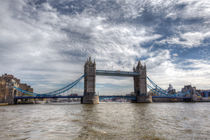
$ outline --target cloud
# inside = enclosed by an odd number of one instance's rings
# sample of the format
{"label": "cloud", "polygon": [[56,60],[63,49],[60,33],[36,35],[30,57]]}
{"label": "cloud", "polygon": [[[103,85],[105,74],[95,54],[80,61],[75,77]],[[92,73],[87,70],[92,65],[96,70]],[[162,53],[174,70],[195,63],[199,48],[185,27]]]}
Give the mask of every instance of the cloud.
{"label": "cloud", "polygon": [[165,89],[167,88],[169,83],[172,84],[177,91],[180,91],[183,86],[191,84],[192,86],[196,86],[198,90],[199,89],[209,89],[210,78],[208,68],[209,70],[210,65],[209,61],[204,60],[188,59],[179,63],[174,63],[170,60],[172,59],[170,53],[169,55],[169,51],[164,51],[165,55],[159,55],[160,58],[156,60],[157,61],[151,59],[153,58],[148,59],[147,66],[148,64],[148,76],[154,81],[161,87]]}
{"label": "cloud", "polygon": [[199,46],[204,43],[203,42],[203,41],[208,38],[210,38],[210,32],[188,32],[184,33],[178,34],[180,35],[176,37],[172,37],[165,40],[161,40],[163,41],[159,42],[165,44],[166,43],[174,45],[180,45],[184,47],[185,48],[201,47]]}
{"label": "cloud", "polygon": [[[122,70],[127,70],[131,71],[137,60],[143,60],[147,65],[149,75],[162,86],[166,88],[169,82],[174,83],[174,87],[180,88],[187,81],[194,81],[191,77],[193,72],[201,71],[198,79],[204,79],[208,73],[204,70],[209,67],[206,63],[202,63],[202,60],[192,59],[186,60],[177,50],[198,48],[209,44],[209,6],[207,1],[166,1],[161,0],[157,1],[152,0],[148,1],[132,1],[134,0],[118,1],[113,0],[107,1],[74,1],[62,0],[58,2],[54,0],[42,1],[38,0],[34,1],[22,0],[13,1],[10,0],[1,2],[0,9],[0,15],[2,19],[0,23],[1,30],[0,35],[0,54],[1,58],[0,65],[5,66],[0,69],[1,73],[7,72],[12,74],[33,86],[36,92],[47,91],[61,87],[79,77],[83,72],[83,65],[89,55],[96,59],[97,69]],[[97,77],[98,89],[103,94],[104,86],[108,88],[113,89],[113,93],[119,89],[113,87],[125,87],[132,90],[132,79],[107,77]],[[193,64],[202,65],[203,67],[190,66],[191,70],[187,70],[182,67],[184,62],[193,60]],[[196,83],[202,88],[209,87],[201,80]],[[179,59],[184,59],[180,62],[175,62]],[[182,79],[185,75],[187,80]],[[187,73],[191,71],[191,75]]]}
{"label": "cloud", "polygon": [[165,17],[168,21],[169,22],[170,21],[173,26],[171,27],[172,29],[173,34],[171,36],[167,36],[165,39],[161,40],[161,43],[165,44],[178,45],[182,46],[184,48],[188,48],[199,47],[209,43],[209,34],[208,29],[210,28],[209,24],[210,20],[209,21],[210,14],[209,16],[210,3],[209,1],[201,0],[202,1],[189,0],[187,1],[179,1],[175,4],[174,4],[172,10],[167,13]]}
{"label": "cloud", "polygon": [[[127,69],[127,65],[132,66],[129,62],[134,60],[138,56],[146,54],[146,49],[140,48],[138,44],[161,37],[157,34],[152,35],[151,32],[146,32],[144,28],[137,28],[125,24],[119,25],[115,25],[104,22],[105,18],[98,16],[95,17],[89,16],[84,12],[79,15],[62,15],[48,3],[43,3],[38,8],[23,2],[24,3],[19,3],[18,7],[16,11],[8,11],[8,16],[5,16],[5,20],[1,21],[1,26],[4,27],[0,35],[1,37],[0,43],[1,43],[2,64],[8,65],[0,71],[5,72],[9,72],[13,73],[21,78],[27,77],[33,79],[35,74],[42,79],[35,79],[39,81],[35,81],[30,83],[38,88],[36,83],[43,81],[43,83],[59,83],[74,79],[83,72],[83,64],[88,56],[92,56],[97,59],[99,63],[98,67],[109,69],[114,67],[118,69],[122,67],[122,63]],[[6,10],[11,10],[8,3],[6,7],[2,7]],[[22,14],[26,11],[32,9],[28,12],[34,14]],[[61,75],[69,75],[70,79],[65,77]],[[109,60],[115,60],[111,62],[111,64]]]}

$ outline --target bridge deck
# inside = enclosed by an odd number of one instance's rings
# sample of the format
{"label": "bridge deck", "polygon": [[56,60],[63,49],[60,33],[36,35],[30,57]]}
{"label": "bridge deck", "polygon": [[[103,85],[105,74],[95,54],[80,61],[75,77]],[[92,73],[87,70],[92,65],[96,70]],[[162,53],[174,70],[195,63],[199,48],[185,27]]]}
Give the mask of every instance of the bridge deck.
{"label": "bridge deck", "polygon": [[[17,99],[36,99],[51,98],[81,98],[84,96],[35,96],[37,97],[31,96],[18,96],[14,98]],[[137,98],[134,96],[122,96],[118,95],[114,96],[107,96],[103,95],[105,96],[98,96],[101,98],[122,98],[133,99]],[[152,98],[166,98],[181,99],[190,99],[190,97],[182,97],[166,96],[152,96]]]}
{"label": "bridge deck", "polygon": [[178,99],[190,99],[192,97],[181,97],[167,96],[152,96],[152,98],[165,98]]}
{"label": "bridge deck", "polygon": [[137,76],[140,74],[138,72],[134,72],[124,71],[118,71],[104,70],[96,70],[96,75],[111,76],[121,76],[130,77]]}
{"label": "bridge deck", "polygon": [[37,99],[50,98],[81,98],[84,96],[34,96],[36,97],[32,96],[18,96],[14,98],[17,99]]}

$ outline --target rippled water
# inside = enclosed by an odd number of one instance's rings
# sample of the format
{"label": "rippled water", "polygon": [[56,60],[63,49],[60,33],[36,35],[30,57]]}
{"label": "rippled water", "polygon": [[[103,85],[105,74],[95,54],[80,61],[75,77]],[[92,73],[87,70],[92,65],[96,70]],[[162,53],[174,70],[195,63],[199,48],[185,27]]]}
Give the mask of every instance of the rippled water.
{"label": "rippled water", "polygon": [[9,139],[22,140],[26,139],[29,140],[80,140],[109,139],[107,140],[116,139],[125,140],[132,139],[130,140],[143,139],[175,139],[179,140],[181,139],[185,140],[190,139],[210,139],[210,103],[159,103],[143,104],[121,103],[102,103],[97,105],[66,104],[25,105],[4,106],[0,106],[0,140],[11,140]]}

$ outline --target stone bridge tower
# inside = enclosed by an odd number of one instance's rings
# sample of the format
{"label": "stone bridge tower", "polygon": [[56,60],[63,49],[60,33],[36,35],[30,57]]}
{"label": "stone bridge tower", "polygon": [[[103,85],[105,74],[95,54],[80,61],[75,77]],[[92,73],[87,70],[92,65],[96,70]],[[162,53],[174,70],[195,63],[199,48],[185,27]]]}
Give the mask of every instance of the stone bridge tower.
{"label": "stone bridge tower", "polygon": [[96,95],[95,88],[96,72],[96,68],[95,59],[93,63],[90,56],[89,58],[86,62],[84,66],[84,75],[85,73],[84,82],[84,95],[81,102],[85,104],[95,104],[99,103],[99,96]]}
{"label": "stone bridge tower", "polygon": [[135,72],[138,72],[139,74],[138,76],[134,76],[134,92],[136,96],[136,102],[138,103],[142,103],[140,102],[145,103],[152,102],[152,96],[148,95],[147,90],[147,78],[146,65],[143,66],[140,61],[139,61],[136,67],[133,68],[134,73]]}

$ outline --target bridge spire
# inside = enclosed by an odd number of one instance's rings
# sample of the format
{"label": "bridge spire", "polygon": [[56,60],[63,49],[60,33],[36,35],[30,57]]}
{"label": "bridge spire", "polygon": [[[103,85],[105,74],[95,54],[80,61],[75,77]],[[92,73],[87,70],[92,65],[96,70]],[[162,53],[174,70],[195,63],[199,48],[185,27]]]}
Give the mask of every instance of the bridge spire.
{"label": "bridge spire", "polygon": [[147,90],[147,79],[146,64],[143,65],[145,66],[142,65],[140,61],[139,60],[137,66],[133,68],[134,73],[135,72],[138,72],[139,74],[138,76],[134,76],[134,91],[136,95],[137,102],[152,102],[152,98],[148,95]]}
{"label": "bridge spire", "polygon": [[94,94],[96,94],[95,91],[95,87],[96,71],[96,64],[94,59],[94,61],[93,63],[90,56],[89,58],[85,64],[84,69],[84,76],[85,74],[84,83],[84,95],[82,101],[82,103],[89,104],[94,104],[99,103],[99,97]]}
{"label": "bridge spire", "polygon": [[138,67],[142,66],[141,65],[140,59],[138,62]]}
{"label": "bridge spire", "polygon": [[91,55],[89,58],[89,63],[93,62],[91,60]]}

